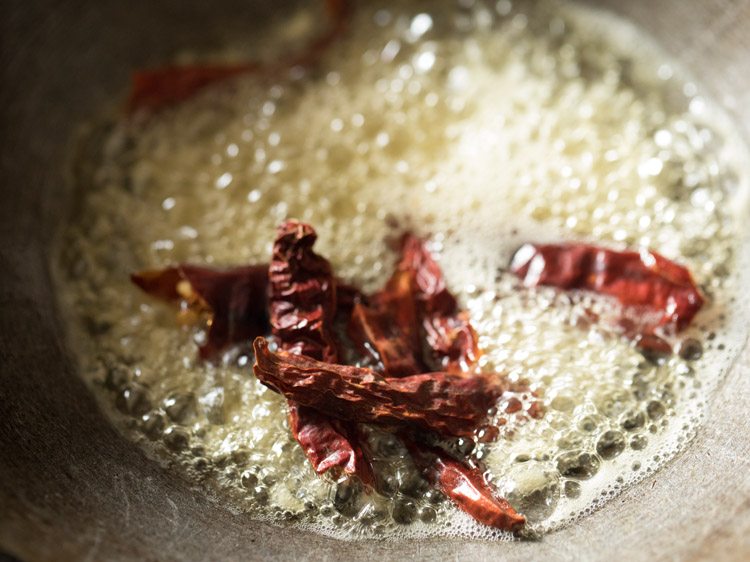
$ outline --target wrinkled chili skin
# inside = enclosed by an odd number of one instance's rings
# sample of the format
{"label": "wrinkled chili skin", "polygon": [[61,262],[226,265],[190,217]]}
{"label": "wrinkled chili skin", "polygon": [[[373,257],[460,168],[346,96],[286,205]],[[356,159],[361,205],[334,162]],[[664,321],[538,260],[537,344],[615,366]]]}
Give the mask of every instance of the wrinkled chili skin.
{"label": "wrinkled chili skin", "polygon": [[459,310],[457,300],[446,287],[442,271],[422,240],[410,234],[406,234],[402,240],[402,257],[398,267],[400,271],[408,272],[413,276],[415,296],[419,304],[425,338],[428,346],[432,351],[434,360],[440,368],[449,371],[465,371],[475,364],[479,356],[478,338],[468,319],[467,315]]}
{"label": "wrinkled chili skin", "polygon": [[368,304],[358,303],[352,311],[347,332],[351,340],[363,353],[372,355],[385,375],[389,377],[407,376],[429,371],[422,359],[422,344],[420,340],[420,327],[417,306],[414,296],[414,284],[413,277],[410,273],[397,270],[383,289],[370,297]]}
{"label": "wrinkled chili skin", "polygon": [[475,364],[479,357],[478,338],[465,313],[447,316],[437,315],[426,318],[423,324],[428,344],[438,358],[438,363],[441,367],[451,371],[467,371]]}
{"label": "wrinkled chili skin", "polygon": [[323,361],[336,362],[338,358],[337,346],[333,330],[336,312],[336,284],[329,262],[311,250],[318,236],[311,226],[297,221],[287,221],[278,227],[269,271],[270,291],[270,317],[272,332],[279,340],[281,349]]}
{"label": "wrinkled chili skin", "polygon": [[355,459],[354,452],[347,441],[332,426],[326,417],[311,409],[302,407],[291,401],[288,404],[288,417],[291,432],[302,447],[316,472],[320,474],[335,466],[354,467]]}
{"label": "wrinkled chili skin", "polygon": [[526,244],[517,251],[511,263],[511,271],[521,278],[526,286],[546,285],[568,290],[576,289],[591,291],[617,298],[625,306],[646,308],[659,312],[662,316],[655,322],[645,324],[644,330],[647,335],[658,326],[669,327],[679,331],[687,327],[703,305],[704,299],[686,268],[673,262],[653,251],[617,251],[584,244],[556,244],[542,245]]}
{"label": "wrinkled chili skin", "polygon": [[[337,284],[329,262],[312,250],[317,236],[312,226],[296,221],[287,221],[278,227],[269,270],[269,304],[271,329],[282,350],[333,363],[338,360],[338,346],[333,329],[337,308]],[[290,429],[318,475],[339,466],[345,473],[358,476],[363,483],[371,485],[375,482],[369,463],[365,457],[354,425],[333,418],[288,398]],[[348,299],[357,300],[357,292],[347,285],[343,293]]]}
{"label": "wrinkled chili skin", "polygon": [[383,373],[389,376],[406,376],[431,371],[430,364],[444,371],[468,371],[476,362],[479,356],[478,339],[465,313],[459,310],[457,301],[446,287],[441,269],[421,240],[407,233],[401,240],[401,259],[395,271],[384,288],[370,297],[369,306],[361,306],[354,309],[349,327],[349,336],[361,351],[374,357]]}
{"label": "wrinkled chili skin", "polygon": [[179,284],[185,282],[189,284],[190,291],[199,302],[191,303],[201,308],[208,308],[211,314],[211,323],[208,331],[206,343],[199,348],[200,356],[204,359],[211,359],[229,345],[243,341],[249,341],[268,332],[268,269],[263,266],[247,266],[223,270],[219,270],[189,265],[181,265],[158,271],[147,271],[131,274],[131,280],[145,292],[160,299],[170,301],[178,301],[185,297],[179,290]]}
{"label": "wrinkled chili skin", "polygon": [[439,313],[444,314],[454,314],[458,309],[458,304],[455,298],[446,287],[442,271],[421,239],[408,233],[402,237],[401,246],[402,256],[398,268],[403,271],[412,272],[416,283],[416,294],[418,299],[424,303],[424,309],[427,314]]}
{"label": "wrinkled chili skin", "polygon": [[414,375],[427,370],[415,356],[408,343],[401,333],[395,329],[395,322],[392,316],[386,311],[357,304],[352,311],[348,331],[349,337],[363,354],[370,355],[377,363],[377,370],[390,377],[397,377]]}
{"label": "wrinkled chili skin", "polygon": [[420,444],[410,439],[405,439],[405,443],[411,454],[413,461],[431,485],[438,489],[445,495],[460,509],[482,524],[503,530],[517,532],[525,525],[525,517],[517,513],[507,500],[497,496],[495,491],[485,480],[480,470],[468,466],[452,458],[440,449]]}
{"label": "wrinkled chili skin", "polygon": [[126,111],[130,113],[142,109],[157,111],[180,103],[188,99],[207,86],[244,74],[255,73],[271,75],[296,66],[310,66],[315,64],[329,47],[345,33],[353,10],[351,0],[325,0],[325,10],[329,23],[326,30],[310,42],[301,53],[286,55],[275,63],[267,64],[252,61],[237,64],[217,65],[173,65],[138,71],[134,72],[131,79],[131,89],[126,105]]}
{"label": "wrinkled chili skin", "polygon": [[312,409],[298,404],[290,400],[288,404],[288,417],[290,429],[294,438],[300,445],[317,474],[323,474],[332,468],[339,467],[347,474],[356,475],[366,484],[372,486],[374,482],[374,477],[369,463],[365,457],[359,442],[358,435],[339,420],[333,419]]}
{"label": "wrinkled chili skin", "polygon": [[340,419],[366,423],[373,423],[399,427],[414,427],[435,432],[444,436],[469,437],[486,420],[488,410],[494,405],[505,389],[502,379],[491,375],[466,376],[461,374],[440,372],[415,375],[398,379],[386,379],[371,369],[331,364],[282,351],[272,353],[265,338],[257,338],[254,343],[256,359],[254,373],[261,382],[290,399]]}

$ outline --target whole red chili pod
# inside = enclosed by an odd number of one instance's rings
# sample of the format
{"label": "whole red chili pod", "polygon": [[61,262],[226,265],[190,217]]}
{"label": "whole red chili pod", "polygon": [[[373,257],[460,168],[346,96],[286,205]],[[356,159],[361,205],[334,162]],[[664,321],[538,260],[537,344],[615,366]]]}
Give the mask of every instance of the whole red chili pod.
{"label": "whole red chili pod", "polygon": [[[324,361],[336,362],[338,358],[338,346],[333,329],[337,308],[338,287],[329,262],[312,250],[318,235],[310,225],[291,219],[278,226],[269,269],[269,304],[271,328],[280,348],[289,352]],[[364,484],[373,485],[374,479],[369,462],[365,457],[354,424],[331,418],[328,414],[305,406],[290,398],[288,402],[290,431],[304,451],[309,461],[319,475],[335,467],[340,467],[345,473],[358,476]],[[345,285],[343,307],[358,299],[355,290]]]}
{"label": "whole red chili pod", "polygon": [[261,382],[292,400],[339,419],[432,431],[444,436],[471,436],[486,421],[489,409],[494,406],[506,388],[506,382],[499,376],[487,374],[467,375],[456,373],[437,372],[387,379],[370,369],[327,363],[283,351],[271,352],[266,339],[258,338],[254,342],[255,356],[254,373]]}
{"label": "whole red chili pod", "polygon": [[617,251],[586,244],[568,244],[524,245],[515,254],[511,263],[511,271],[521,278],[526,286],[546,285],[568,290],[584,290],[614,297],[622,304],[658,316],[654,321],[648,314],[641,315],[641,321],[634,323],[631,317],[626,319],[629,324],[637,324],[626,331],[641,333],[635,335],[643,340],[650,348],[655,337],[654,332],[659,327],[679,332],[688,326],[703,305],[704,300],[688,269],[653,251]]}

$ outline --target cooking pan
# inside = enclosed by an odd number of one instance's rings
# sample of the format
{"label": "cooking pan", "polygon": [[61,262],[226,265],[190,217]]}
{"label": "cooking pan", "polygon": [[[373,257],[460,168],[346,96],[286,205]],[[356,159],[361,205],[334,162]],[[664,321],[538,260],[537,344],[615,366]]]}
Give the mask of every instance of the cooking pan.
{"label": "cooking pan", "polygon": [[[750,395],[750,352],[746,342],[711,403],[709,416],[691,446],[658,473],[644,480],[592,515],[536,541],[497,543],[463,541],[344,542],[255,521],[208,497],[148,459],[110,426],[77,374],[65,339],[48,266],[57,228],[74,198],[63,174],[75,126],[110,104],[125,89],[131,69],[164,60],[185,47],[210,49],[248,37],[284,7],[284,1],[218,0],[208,3],[195,0],[66,2],[5,0],[0,19],[0,359],[0,551],[23,560],[133,560],[364,559],[557,560],[750,560],[750,423],[745,401]],[[655,37],[666,50],[689,67],[736,122],[743,134],[750,133],[750,0],[605,0],[593,3],[631,19]],[[750,255],[750,236],[744,236],[743,251]],[[750,283],[750,271],[744,271],[743,285]]]}

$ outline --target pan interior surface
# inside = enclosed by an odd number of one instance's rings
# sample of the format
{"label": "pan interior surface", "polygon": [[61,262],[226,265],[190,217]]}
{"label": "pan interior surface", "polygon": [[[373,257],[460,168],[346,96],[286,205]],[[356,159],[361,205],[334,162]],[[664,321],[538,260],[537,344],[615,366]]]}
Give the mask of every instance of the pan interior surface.
{"label": "pan interior surface", "polygon": [[[2,349],[5,358],[3,392],[17,397],[8,403],[11,425],[2,428],[2,445],[9,461],[0,466],[14,485],[0,489],[9,506],[0,528],[0,542],[9,552],[33,559],[51,558],[51,543],[29,541],[33,533],[68,535],[62,546],[71,558],[101,552],[112,558],[148,557],[170,543],[174,559],[185,558],[196,552],[241,558],[262,539],[261,548],[279,555],[312,543],[324,553],[330,540],[297,529],[273,528],[231,510],[146,459],[141,452],[108,427],[87,389],[78,382],[70,344],[57,335],[66,328],[59,320],[47,269],[52,229],[39,231],[39,219],[51,227],[67,188],[61,177],[64,138],[58,132],[35,144],[35,154],[49,162],[52,169],[20,166],[31,155],[3,161],[3,185],[40,185],[35,192],[10,189],[9,208],[17,211],[4,223],[9,242],[1,255],[7,271],[18,272],[4,279],[2,289],[10,305],[3,315]],[[733,441],[728,436],[742,435],[742,421],[735,416],[744,383],[741,373],[747,370],[746,325],[738,315],[729,315],[733,342],[721,342],[732,351],[725,354],[733,363],[708,407],[709,418],[693,444],[654,478],[650,476],[594,515],[548,536],[540,543],[500,544],[428,541],[420,543],[421,555],[445,555],[460,548],[481,558],[502,554],[510,559],[539,555],[566,557],[566,553],[581,552],[595,560],[610,548],[600,529],[617,524],[625,537],[645,536],[652,554],[664,554],[668,548],[687,553],[730,545],[747,525],[747,515],[741,500],[748,483],[727,473],[725,484],[734,487],[734,494],[710,486],[711,474],[724,474],[733,457],[731,448],[748,448],[742,437]],[[69,76],[103,63],[92,55],[60,59],[60,66],[50,70],[45,93],[60,92],[75,111],[53,115],[68,135],[86,115],[87,103],[103,102],[122,90],[128,68],[144,63],[124,35],[102,40],[122,66],[103,73],[101,91],[75,90]],[[686,50],[688,69],[701,71],[700,57],[713,53],[727,68],[723,76],[717,64],[700,76],[717,101],[729,109],[733,122],[742,125],[741,103],[729,93],[738,91],[738,74],[731,72],[732,55],[712,39],[703,39],[707,51]],[[6,103],[3,123],[23,126],[8,154],[30,145],[35,113],[28,108],[35,99],[33,95],[24,101],[19,97]],[[633,519],[644,514],[672,530],[691,521],[698,533],[678,547]],[[661,36],[650,11],[634,2],[633,17],[657,35],[661,43],[679,57],[679,43],[669,35]],[[663,502],[674,486],[682,486],[685,507],[701,505],[706,511],[676,508]],[[62,12],[49,26],[48,40],[62,41],[63,27],[73,16]],[[74,41],[65,42],[67,50],[47,56],[72,57],[83,48]],[[376,544],[391,553],[412,551],[408,543]],[[249,21],[264,18],[264,7],[242,7]],[[336,545],[344,557],[365,556],[356,546]],[[100,11],[90,13],[81,21],[95,23],[102,13],[118,10],[104,4]],[[182,21],[178,26],[193,43],[195,21]],[[746,239],[739,234],[737,260],[747,259]],[[23,319],[31,329],[19,334],[10,327]],[[718,506],[705,508],[705,498],[727,498]],[[731,37],[732,22],[720,20],[724,37]],[[28,12],[14,20],[19,26],[36,14]],[[206,36],[207,50],[222,47]],[[119,18],[125,30],[134,16]],[[695,474],[702,471],[701,486],[695,486]],[[739,19],[744,9],[730,4]],[[239,33],[228,24],[226,37]],[[175,48],[186,45],[177,33]],[[174,17],[167,4],[162,17]],[[125,533],[112,533],[125,521]],[[64,499],[77,490],[73,504]],[[21,48],[18,57],[33,56]]]}

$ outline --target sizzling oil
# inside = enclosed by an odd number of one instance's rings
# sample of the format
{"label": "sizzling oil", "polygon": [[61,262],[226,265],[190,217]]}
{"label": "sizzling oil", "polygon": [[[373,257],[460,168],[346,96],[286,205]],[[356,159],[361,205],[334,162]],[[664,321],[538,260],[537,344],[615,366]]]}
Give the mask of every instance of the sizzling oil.
{"label": "sizzling oil", "polygon": [[[60,295],[70,311],[83,374],[116,424],[148,451],[237,509],[344,538],[454,536],[509,538],[502,533],[475,524],[417,477],[397,439],[374,431],[372,435],[384,495],[364,492],[355,482],[316,477],[287,430],[284,401],[253,379],[251,358],[230,350],[218,366],[197,361],[196,346],[206,335],[201,329],[176,326],[174,310],[142,295],[128,280],[129,272],[181,262],[226,265],[267,262],[276,224],[292,216],[313,224],[321,235],[316,249],[330,259],[338,275],[369,290],[383,284],[396,260],[385,241],[405,228],[429,237],[450,285],[470,314],[484,352],[481,367],[528,381],[547,406],[544,419],[508,425],[499,441],[489,445],[459,444],[487,467],[487,476],[529,520],[532,530],[547,531],[586,513],[673,458],[696,431],[708,399],[732,355],[734,326],[734,241],[747,177],[737,163],[743,147],[699,89],[633,28],[602,14],[556,3],[516,4],[500,2],[405,2],[360,6],[348,37],[327,53],[318,69],[270,82],[251,75],[214,87],[173,109],[109,121],[89,134],[73,178],[85,195],[67,230],[59,262]],[[688,266],[709,300],[673,358],[647,358],[603,325],[587,322],[587,311],[613,315],[611,303],[594,297],[525,289],[505,271],[513,249],[525,241],[584,240],[617,247],[648,246]],[[270,38],[284,45],[289,35],[280,31]],[[294,16],[297,27],[305,23],[305,13]]]}

